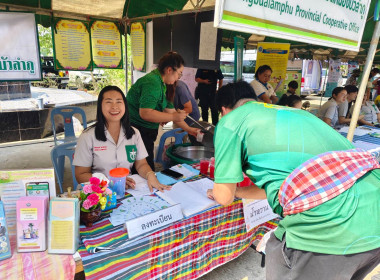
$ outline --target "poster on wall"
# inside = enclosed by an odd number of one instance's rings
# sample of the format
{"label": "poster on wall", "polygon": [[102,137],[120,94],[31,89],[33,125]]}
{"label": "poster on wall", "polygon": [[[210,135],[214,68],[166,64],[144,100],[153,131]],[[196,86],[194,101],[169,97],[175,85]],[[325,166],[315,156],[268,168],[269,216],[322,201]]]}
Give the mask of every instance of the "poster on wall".
{"label": "poster on wall", "polygon": [[341,63],[340,59],[336,60],[330,60],[329,63],[328,77],[326,86],[326,90],[324,96],[327,97],[331,97],[333,89],[338,86],[338,83],[341,78],[341,73],[340,69]]}
{"label": "poster on wall", "polygon": [[0,81],[42,80],[41,72],[38,36],[35,18],[35,14],[31,13],[0,12],[0,37],[3,43],[0,46]]}
{"label": "poster on wall", "polygon": [[107,21],[102,21],[98,20],[96,21],[92,21],[90,25],[91,27],[91,40],[92,52],[93,66],[96,68],[101,68],[122,69],[123,65],[122,50],[121,35],[116,23]]}
{"label": "poster on wall", "polygon": [[332,1],[299,0],[277,1],[249,0],[216,0],[215,9],[214,26],[220,28],[268,36],[330,47],[354,51],[359,51],[359,49],[371,1],[372,0],[348,1]]}
{"label": "poster on wall", "polygon": [[135,22],[133,23],[132,23],[130,29],[132,56],[132,60],[134,69],[143,72],[147,71],[146,70],[146,31],[145,33],[146,28],[145,23],[141,22]]}
{"label": "poster on wall", "polygon": [[298,88],[296,90],[296,94],[299,95],[301,94],[302,71],[303,64],[302,60],[289,60],[288,62],[286,74],[284,81],[284,88],[281,94],[287,93],[289,81],[290,82],[295,80],[298,84]]}
{"label": "poster on wall", "polygon": [[217,37],[218,29],[213,26],[213,22],[201,22],[200,27],[200,31],[199,52],[199,60],[206,60],[215,61],[216,56],[215,55],[217,44]]}
{"label": "poster on wall", "polygon": [[56,18],[54,23],[54,27],[52,31],[53,35],[54,65],[55,70],[84,70],[91,71],[93,68],[91,49],[90,30],[89,23],[85,22],[65,19],[60,19]]}
{"label": "poster on wall", "polygon": [[0,196],[4,206],[8,229],[9,231],[9,235],[12,236],[16,234],[16,201],[23,196],[46,196],[51,198],[56,196],[56,191],[54,169],[42,169],[20,170],[0,170]]}
{"label": "poster on wall", "polygon": [[273,71],[269,82],[277,93],[277,91],[282,92],[284,85],[284,80],[286,75],[289,53],[290,48],[290,44],[277,43],[273,43],[259,42],[257,48],[257,54],[256,67],[255,72],[261,65],[269,65]]}

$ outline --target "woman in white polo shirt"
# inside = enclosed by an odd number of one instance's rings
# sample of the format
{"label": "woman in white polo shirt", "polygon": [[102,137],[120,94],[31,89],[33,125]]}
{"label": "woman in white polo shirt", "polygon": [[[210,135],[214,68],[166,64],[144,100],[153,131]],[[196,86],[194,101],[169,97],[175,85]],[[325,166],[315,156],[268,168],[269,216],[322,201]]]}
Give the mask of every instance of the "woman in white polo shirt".
{"label": "woman in white polo shirt", "polygon": [[342,87],[336,87],[332,92],[332,96],[319,110],[317,116],[321,119],[326,123],[334,128],[338,128],[339,127],[338,116],[338,105],[342,104],[346,99],[347,93],[347,91]]}
{"label": "woman in white polo shirt", "polygon": [[[168,186],[160,184],[151,168],[145,159],[148,155],[138,130],[130,126],[129,113],[126,99],[124,94],[121,89],[115,86],[106,86],[100,93],[98,97],[97,112],[97,123],[83,132],[78,141],[73,162],[75,166],[75,175],[78,183],[88,182],[93,173],[101,173],[109,177],[109,171],[114,168],[121,167],[131,169],[134,164],[139,175],[147,179],[149,188],[151,189],[154,187],[159,190],[169,189]],[[133,179],[127,177],[126,187],[134,188],[135,183]]]}

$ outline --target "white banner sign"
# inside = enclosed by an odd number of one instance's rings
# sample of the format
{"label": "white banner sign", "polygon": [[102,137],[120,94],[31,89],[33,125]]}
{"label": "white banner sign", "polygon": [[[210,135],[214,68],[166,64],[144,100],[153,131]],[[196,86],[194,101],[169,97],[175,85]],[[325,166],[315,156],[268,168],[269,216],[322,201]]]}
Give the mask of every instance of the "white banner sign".
{"label": "white banner sign", "polygon": [[359,50],[361,40],[371,0],[258,0],[216,0],[214,22],[215,27],[268,36],[319,45],[355,51]]}
{"label": "white banner sign", "polygon": [[268,221],[278,217],[278,215],[274,213],[273,212],[266,199],[264,200],[243,199],[243,210],[246,227],[247,232],[248,232],[257,226]]}
{"label": "white banner sign", "polygon": [[41,80],[41,73],[39,49],[39,45],[37,35],[37,28],[35,20],[35,15],[32,13],[24,13],[0,12],[0,37],[3,42],[0,46],[0,81],[38,80]]}

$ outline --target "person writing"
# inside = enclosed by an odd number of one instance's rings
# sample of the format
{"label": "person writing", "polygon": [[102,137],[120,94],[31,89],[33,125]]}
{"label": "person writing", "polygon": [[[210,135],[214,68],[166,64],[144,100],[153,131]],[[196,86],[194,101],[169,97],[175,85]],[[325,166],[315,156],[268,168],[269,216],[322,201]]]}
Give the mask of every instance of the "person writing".
{"label": "person writing", "polygon": [[195,128],[189,127],[184,121],[187,115],[184,110],[176,111],[172,103],[167,100],[166,91],[166,84],[174,84],[182,75],[184,67],[184,60],[177,52],[169,52],[159,59],[157,68],[141,78],[131,87],[127,95],[128,106],[132,125],[139,130],[148,153],[147,162],[154,171],[154,143],[157,137],[159,124],[172,121],[182,128],[190,134],[196,136],[200,130]]}
{"label": "person writing", "polygon": [[[380,164],[370,153],[363,150],[351,150],[355,147],[344,137],[307,111],[279,106],[270,106],[254,101],[256,97],[251,87],[240,83],[226,85],[219,90],[216,103],[222,117],[218,124],[214,138],[215,148],[215,177],[213,189],[208,191],[208,195],[223,205],[229,205],[236,198],[266,199],[274,212],[283,217],[275,231],[271,235],[266,245],[266,279],[271,280],[294,279],[362,279],[377,266],[380,260],[380,205],[378,199],[380,195]],[[256,184],[248,187],[237,187],[237,183],[243,180],[243,172]]]}
{"label": "person writing", "polygon": [[347,93],[347,91],[342,87],[336,87],[332,92],[332,97],[326,102],[322,106],[318,111],[317,116],[329,125],[335,128],[337,128],[339,124],[338,119],[338,105],[342,104],[346,99]]}
{"label": "person writing", "polygon": [[255,80],[251,81],[251,85],[257,95],[258,99],[260,102],[277,104],[276,103],[278,102],[278,98],[273,88],[269,83],[271,76],[272,72],[273,72],[270,66],[266,65],[261,65],[257,70],[255,74]]}
{"label": "person writing", "polygon": [[[169,189],[170,187],[160,184],[146,160],[147,154],[145,147],[138,130],[134,128],[130,125],[129,115],[127,103],[125,96],[121,89],[115,86],[107,86],[101,90],[98,97],[97,110],[97,120],[96,124],[88,128],[81,134],[76,147],[73,163],[75,167],[75,176],[78,183],[88,182],[93,173],[101,173],[108,176],[111,169],[121,167],[131,170],[133,165],[141,177],[147,179],[147,183],[151,191],[153,191],[153,187],[159,190]],[[130,187],[134,189],[135,183],[133,179],[127,177],[126,184],[126,188]]]}
{"label": "person writing", "polygon": [[196,98],[199,98],[199,104],[201,108],[202,120],[208,123],[208,114],[209,108],[211,111],[212,122],[214,126],[217,124],[219,117],[218,111],[215,106],[215,97],[217,89],[218,84],[218,89],[222,87],[224,77],[220,69],[198,69],[195,76],[195,80],[198,84],[196,91]]}

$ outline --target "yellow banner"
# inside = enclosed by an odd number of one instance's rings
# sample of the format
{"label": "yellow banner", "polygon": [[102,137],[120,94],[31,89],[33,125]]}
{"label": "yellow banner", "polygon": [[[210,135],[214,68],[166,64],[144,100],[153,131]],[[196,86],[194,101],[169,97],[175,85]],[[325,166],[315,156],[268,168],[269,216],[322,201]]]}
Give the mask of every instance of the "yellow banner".
{"label": "yellow banner", "polygon": [[273,73],[272,71],[271,80],[268,82],[272,85],[276,92],[278,91],[282,91],[284,86],[284,80],[286,76],[287,66],[290,47],[290,44],[274,43],[269,43],[261,42],[263,43],[258,43],[257,52],[256,70],[263,65],[269,65],[272,69]]}
{"label": "yellow banner", "polygon": [[130,31],[131,37],[132,59],[134,68],[139,71],[145,72],[145,25],[140,22],[136,22],[131,24],[131,33]]}
{"label": "yellow banner", "polygon": [[94,21],[91,25],[91,33],[92,53],[93,57],[94,67],[101,68],[116,68],[123,69],[122,60],[122,49],[121,38],[119,30],[114,22],[100,21]]}
{"label": "yellow banner", "polygon": [[60,19],[55,22],[55,27],[53,32],[54,40],[55,64],[55,69],[60,70],[92,70],[91,48],[89,31],[86,23],[79,21]]}

